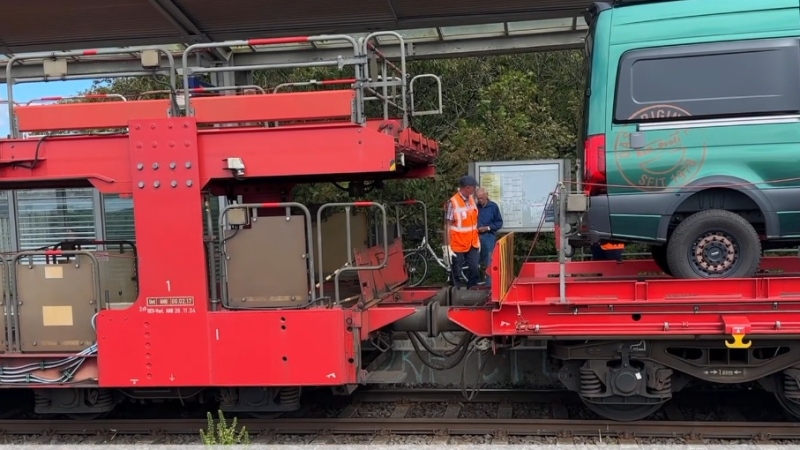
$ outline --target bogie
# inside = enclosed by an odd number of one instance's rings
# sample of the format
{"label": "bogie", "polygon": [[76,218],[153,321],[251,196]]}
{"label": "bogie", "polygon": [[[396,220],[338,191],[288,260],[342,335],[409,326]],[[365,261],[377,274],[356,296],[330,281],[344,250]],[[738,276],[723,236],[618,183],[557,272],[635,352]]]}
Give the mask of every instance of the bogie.
{"label": "bogie", "polygon": [[193,410],[219,410],[232,416],[250,416],[264,418],[278,417],[286,413],[299,409],[301,405],[301,388],[265,388],[249,387],[212,389],[198,388],[170,388],[152,390],[128,389],[58,388],[23,390],[0,390],[0,419],[10,418],[22,414],[33,414],[42,417],[54,417],[63,416],[77,420],[94,420],[108,417],[121,409],[128,409],[127,404],[154,419],[170,414],[171,408],[166,407],[152,408],[152,405],[162,405],[174,403],[181,407],[174,412],[184,414],[189,413]]}
{"label": "bogie", "polygon": [[758,341],[748,349],[730,349],[718,342],[710,341],[671,341],[667,340],[639,341],[632,340],[619,342],[564,343],[550,346],[549,355],[561,364],[559,379],[566,388],[577,393],[588,408],[604,418],[621,421],[641,420],[660,409],[674,394],[697,382],[708,382],[721,385],[743,385],[750,382],[758,382],[768,391],[773,392],[779,404],[789,415],[800,417],[800,345],[792,340]]}
{"label": "bogie", "polygon": [[66,414],[78,418],[100,418],[113,410],[122,398],[118,393],[112,390],[91,388],[78,388],[74,389],[34,389],[35,414]]}

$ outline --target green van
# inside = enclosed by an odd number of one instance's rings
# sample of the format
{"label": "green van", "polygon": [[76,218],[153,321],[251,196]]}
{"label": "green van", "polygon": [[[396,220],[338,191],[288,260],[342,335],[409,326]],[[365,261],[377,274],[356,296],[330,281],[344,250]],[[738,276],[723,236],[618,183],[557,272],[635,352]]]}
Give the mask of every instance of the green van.
{"label": "green van", "polygon": [[751,277],[757,272],[764,249],[800,246],[800,0],[618,0],[611,3],[594,3],[586,13],[589,30],[586,40],[587,84],[584,117],[583,192],[589,196],[589,207],[579,231],[589,242],[600,243],[611,241],[651,244],[653,258],[664,272],[678,278],[708,278]]}

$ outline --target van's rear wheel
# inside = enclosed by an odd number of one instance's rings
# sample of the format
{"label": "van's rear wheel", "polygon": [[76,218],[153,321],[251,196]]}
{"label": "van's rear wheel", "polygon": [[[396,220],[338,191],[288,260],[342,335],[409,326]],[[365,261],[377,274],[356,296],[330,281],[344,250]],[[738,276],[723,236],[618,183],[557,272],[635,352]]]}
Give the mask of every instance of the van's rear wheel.
{"label": "van's rear wheel", "polygon": [[757,233],[749,222],[737,214],[722,210],[706,210],[691,215],[678,225],[671,236],[667,246],[667,262],[670,270],[675,278],[741,278],[752,277],[758,270],[761,258],[761,244]]}
{"label": "van's rear wheel", "polygon": [[667,259],[667,245],[662,246],[651,246],[650,250],[652,258],[658,267],[667,275],[673,275],[669,267]]}

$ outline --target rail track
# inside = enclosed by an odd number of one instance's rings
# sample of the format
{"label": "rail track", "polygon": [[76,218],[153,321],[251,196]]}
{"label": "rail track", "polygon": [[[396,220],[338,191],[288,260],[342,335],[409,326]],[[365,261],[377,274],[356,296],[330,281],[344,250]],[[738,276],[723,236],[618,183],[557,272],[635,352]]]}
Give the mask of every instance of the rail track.
{"label": "rail track", "polygon": [[[239,423],[247,428],[255,443],[274,443],[277,436],[302,435],[303,442],[316,444],[335,443],[338,436],[355,436],[359,444],[387,444],[396,436],[429,436],[427,443],[443,444],[458,436],[486,436],[491,444],[512,443],[516,437],[534,437],[549,439],[546,443],[574,444],[578,438],[615,439],[619,442],[636,442],[636,439],[665,438],[687,443],[702,443],[704,439],[767,441],[784,440],[800,440],[800,423],[786,419],[777,404],[771,405],[762,391],[698,391],[678,396],[650,421],[618,422],[589,418],[577,413],[581,401],[560,391],[483,391],[476,401],[465,401],[459,390],[398,389],[361,391],[351,397],[344,407],[318,404],[285,417],[270,419],[240,418]],[[199,430],[207,427],[207,420],[198,419],[118,419],[85,421],[67,420],[0,420],[0,433],[6,436],[25,435],[35,438],[29,442],[58,443],[58,439],[80,436],[97,443],[106,443],[121,435],[136,435],[138,443],[160,443],[172,436],[183,434],[196,441]],[[685,409],[706,407],[704,422],[686,414]]]}

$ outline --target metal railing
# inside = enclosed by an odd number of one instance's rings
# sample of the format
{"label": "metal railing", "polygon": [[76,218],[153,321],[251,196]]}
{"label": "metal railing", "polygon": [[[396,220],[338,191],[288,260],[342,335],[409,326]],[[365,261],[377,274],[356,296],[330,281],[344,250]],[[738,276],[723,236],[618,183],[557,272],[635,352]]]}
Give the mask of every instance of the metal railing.
{"label": "metal railing", "polygon": [[[552,262],[558,260],[558,254],[551,255],[532,255],[528,257],[522,256],[515,256],[515,261],[532,262]],[[762,251],[765,255],[782,256],[796,256],[800,257],[800,248],[796,249],[788,249],[766,250]],[[634,260],[645,259],[652,259],[651,253],[647,252],[622,252],[623,259],[630,259]],[[590,253],[586,253],[581,249],[568,259],[575,261],[584,261],[591,260],[592,256]]]}
{"label": "metal railing", "polygon": [[[45,53],[33,53],[16,55],[9,59],[6,66],[7,96],[10,123],[10,130],[12,138],[21,138],[21,133],[18,128],[15,114],[14,87],[16,80],[13,76],[13,70],[17,62],[33,59],[46,58],[54,60],[75,57],[87,57],[105,55],[121,55],[136,52],[155,51],[166,56],[169,63],[169,86],[174,90],[176,86],[176,78],[177,72],[174,59],[169,48],[162,46],[149,47],[134,47],[122,49],[117,48],[55,52]],[[133,72],[129,74],[95,74],[94,77],[99,78],[111,77],[152,75],[154,70],[144,70],[140,72]],[[172,115],[177,115],[179,111],[172,111]],[[63,79],[68,79],[66,75]]]}
{"label": "metal railing", "polygon": [[[321,205],[317,211],[317,224],[322,224],[322,212],[327,208],[342,207],[346,208],[346,229],[347,241],[348,263],[352,262],[351,224],[350,219],[349,208],[354,207],[373,207],[378,209],[382,215],[382,226],[385,237],[388,231],[387,216],[385,207],[380,203],[368,201],[361,202],[329,203]],[[367,266],[359,266],[355,264],[345,267],[340,268],[335,274],[334,279],[334,288],[335,292],[334,305],[339,305],[341,299],[339,281],[341,273],[357,271],[379,270],[387,266],[389,255],[389,248],[388,239],[384,239],[383,244],[383,259],[379,264]],[[317,238],[319,271],[322,277],[323,270],[322,235],[322,226],[317,226]],[[324,283],[320,283],[319,288],[319,296],[324,298]],[[311,286],[315,286],[312,282]]]}
{"label": "metal railing", "polygon": [[[94,78],[117,78],[125,76],[150,76],[166,72],[169,77],[169,91],[152,91],[144,93],[138,97],[159,93],[170,93],[172,102],[164,117],[181,115],[182,108],[189,117],[195,115],[189,93],[224,91],[243,87],[189,88],[189,76],[197,74],[294,68],[323,67],[335,67],[341,70],[348,66],[353,66],[353,79],[311,81],[283,84],[274,90],[288,86],[346,84],[354,91],[355,99],[352,117],[353,122],[362,125],[366,123],[365,101],[378,100],[383,104],[383,120],[390,120],[390,108],[399,110],[403,128],[409,127],[409,117],[443,113],[442,84],[440,77],[432,74],[422,74],[410,78],[407,69],[405,40],[401,34],[391,31],[381,31],[359,38],[341,34],[224,41],[211,43],[199,43],[188,46],[181,55],[182,69],[176,69],[175,58],[168,47],[158,46],[22,54],[11,57],[6,66],[9,116],[11,120],[11,135],[14,139],[23,137],[15,116],[14,87],[15,83],[55,79],[64,80],[86,77],[68,75],[65,68],[48,69],[46,64],[51,61],[63,63],[69,58],[80,57],[90,60],[94,57],[142,52],[143,70],[122,73],[94,74]],[[226,47],[248,46],[252,47],[296,43],[330,42],[331,41],[345,42],[351,50],[351,54],[324,60],[310,59],[302,62],[208,67],[190,66],[190,55],[198,51]],[[437,92],[437,108],[425,111],[415,111],[416,91],[415,86],[422,78],[435,80]],[[16,79],[13,72],[16,62],[40,58],[45,66],[45,75],[43,79]],[[390,36],[397,41],[391,44],[399,46],[399,64],[392,63],[376,44],[381,36]],[[91,95],[56,98],[52,97],[49,102],[75,98],[116,98],[117,94],[89,94]],[[165,56],[168,61],[168,68],[161,67],[160,56],[155,64],[150,56],[154,53]],[[185,99],[185,106],[178,105],[176,97],[182,94]],[[176,86],[178,73],[183,76],[182,89]],[[245,86],[254,89],[263,92],[262,88],[255,86]]]}

